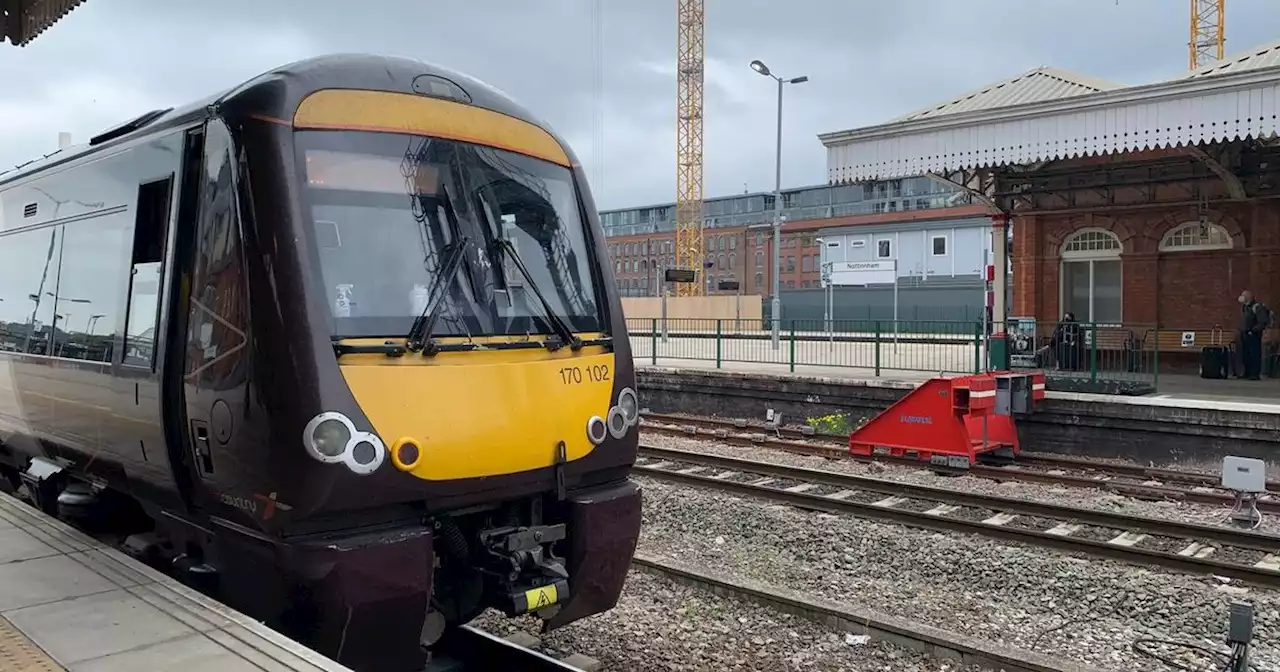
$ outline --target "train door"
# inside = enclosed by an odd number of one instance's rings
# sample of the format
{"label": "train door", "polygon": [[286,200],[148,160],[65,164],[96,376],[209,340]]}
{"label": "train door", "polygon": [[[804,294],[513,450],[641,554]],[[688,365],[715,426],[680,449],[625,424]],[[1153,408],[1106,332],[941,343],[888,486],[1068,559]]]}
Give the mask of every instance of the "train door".
{"label": "train door", "polygon": [[190,255],[184,276],[185,323],[173,327],[182,329],[181,338],[175,338],[173,356],[177,358],[181,343],[180,389],[172,397],[183,400],[183,428],[193,492],[198,506],[233,507],[245,497],[239,492],[228,492],[222,484],[244,485],[240,469],[255,456],[235,456],[233,437],[245,418],[248,360],[248,323],[236,187],[234,142],[224,122],[214,118],[206,124],[200,180],[201,188],[193,226],[187,228],[190,238],[182,247]]}
{"label": "train door", "polygon": [[183,143],[181,169],[176,195],[176,210],[166,243],[167,268],[161,281],[165,284],[163,308],[155,333],[158,337],[155,358],[160,363],[159,408],[163,422],[165,450],[184,506],[190,513],[195,513],[202,498],[198,486],[199,480],[192,477],[195,472],[192,446],[187,439],[185,403],[182,379],[186,356],[186,328],[193,242],[193,232],[197,225],[203,174],[204,128],[187,131]]}

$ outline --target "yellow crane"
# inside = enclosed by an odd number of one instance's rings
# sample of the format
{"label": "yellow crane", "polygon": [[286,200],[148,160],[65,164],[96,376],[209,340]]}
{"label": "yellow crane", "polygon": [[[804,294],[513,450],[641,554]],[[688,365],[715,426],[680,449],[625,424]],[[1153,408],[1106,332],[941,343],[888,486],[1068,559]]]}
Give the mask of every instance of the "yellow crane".
{"label": "yellow crane", "polygon": [[677,177],[675,255],[677,268],[694,270],[695,282],[676,283],[677,296],[699,296],[704,293],[705,281],[703,226],[703,99],[705,44],[704,40],[705,24],[704,0],[677,0],[678,25],[677,64]]}
{"label": "yellow crane", "polygon": [[1225,35],[1225,0],[1190,0],[1190,22],[1189,65],[1191,70],[1195,70],[1216,60],[1220,60],[1224,57]]}

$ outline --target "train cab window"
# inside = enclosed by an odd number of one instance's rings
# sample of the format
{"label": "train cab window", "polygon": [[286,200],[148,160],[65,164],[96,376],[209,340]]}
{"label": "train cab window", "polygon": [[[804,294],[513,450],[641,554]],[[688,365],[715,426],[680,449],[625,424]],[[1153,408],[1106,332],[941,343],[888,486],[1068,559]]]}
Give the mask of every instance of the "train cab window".
{"label": "train cab window", "polygon": [[164,244],[169,217],[173,180],[172,176],[165,179],[141,184],[139,189],[131,257],[131,269],[128,318],[125,337],[123,363],[132,366],[151,367],[154,363]]}

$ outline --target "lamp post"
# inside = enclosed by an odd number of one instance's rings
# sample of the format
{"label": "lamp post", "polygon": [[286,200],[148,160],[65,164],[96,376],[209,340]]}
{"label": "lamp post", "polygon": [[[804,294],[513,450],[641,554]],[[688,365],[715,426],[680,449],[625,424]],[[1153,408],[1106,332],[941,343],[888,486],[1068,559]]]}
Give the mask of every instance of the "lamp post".
{"label": "lamp post", "polygon": [[783,90],[784,84],[799,84],[808,81],[807,75],[789,79],[781,78],[773,74],[761,60],[753,60],[749,66],[759,74],[773,78],[777,83],[777,123],[775,185],[774,195],[775,201],[773,225],[773,296],[771,304],[772,338],[772,348],[776,351],[780,346],[780,239],[782,200],[781,195],[782,106]]}

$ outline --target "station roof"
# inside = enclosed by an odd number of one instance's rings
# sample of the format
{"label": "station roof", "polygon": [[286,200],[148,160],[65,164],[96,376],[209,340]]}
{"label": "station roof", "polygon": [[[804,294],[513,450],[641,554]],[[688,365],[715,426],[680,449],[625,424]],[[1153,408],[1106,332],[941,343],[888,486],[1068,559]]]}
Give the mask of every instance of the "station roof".
{"label": "station roof", "polygon": [[1121,88],[1120,85],[1049,67],[1040,67],[1035,69],[967,93],[949,101],[922,109],[890,120],[890,124],[951,114],[1004,107],[1027,103],[1065,98]]}
{"label": "station roof", "polygon": [[1259,47],[1171,80],[1144,85],[1124,87],[1049,68],[1039,68],[956,99],[874,126],[819,135],[828,152],[828,179],[830,183],[858,182],[954,171],[1225,140],[1274,137],[1280,127],[1280,42]]}
{"label": "station roof", "polygon": [[7,41],[16,46],[27,46],[37,37],[82,3],[85,0],[0,0],[0,45]]}
{"label": "station roof", "polygon": [[1187,74],[1185,78],[1197,78],[1276,66],[1280,66],[1280,41],[1275,41],[1231,56],[1202,67]]}

